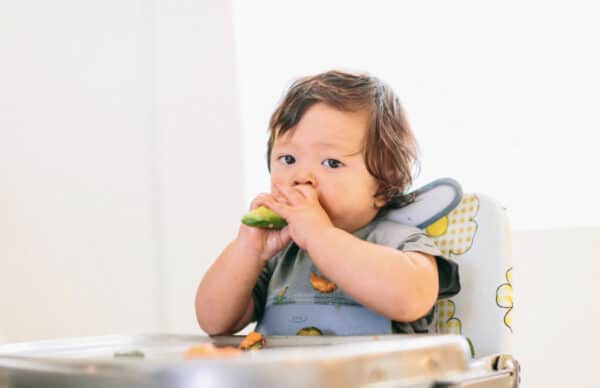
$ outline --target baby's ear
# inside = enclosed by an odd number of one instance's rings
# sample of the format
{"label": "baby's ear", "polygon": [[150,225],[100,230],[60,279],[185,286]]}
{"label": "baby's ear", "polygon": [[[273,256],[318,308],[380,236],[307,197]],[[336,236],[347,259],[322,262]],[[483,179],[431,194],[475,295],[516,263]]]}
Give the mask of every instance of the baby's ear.
{"label": "baby's ear", "polygon": [[374,197],[373,205],[374,209],[380,209],[386,205],[387,201],[386,201],[384,196],[383,195],[379,195],[379,196]]}

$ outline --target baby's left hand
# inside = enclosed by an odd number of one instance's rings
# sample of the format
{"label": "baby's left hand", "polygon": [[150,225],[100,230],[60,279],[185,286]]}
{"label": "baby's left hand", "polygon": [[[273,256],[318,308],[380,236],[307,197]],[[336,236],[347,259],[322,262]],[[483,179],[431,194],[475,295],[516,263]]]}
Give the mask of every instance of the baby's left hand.
{"label": "baby's left hand", "polygon": [[291,187],[287,187],[279,185],[274,185],[273,195],[278,201],[270,200],[264,204],[287,220],[290,236],[300,248],[306,250],[308,241],[321,235],[324,230],[333,227],[331,220],[321,205],[318,199],[318,192],[312,186],[302,184]]}

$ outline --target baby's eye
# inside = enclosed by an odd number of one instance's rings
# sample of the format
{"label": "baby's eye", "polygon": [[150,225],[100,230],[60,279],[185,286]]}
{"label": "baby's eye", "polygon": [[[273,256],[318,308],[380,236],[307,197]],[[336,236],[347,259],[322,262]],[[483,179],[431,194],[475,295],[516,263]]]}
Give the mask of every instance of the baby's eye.
{"label": "baby's eye", "polygon": [[283,155],[278,158],[278,160],[281,162],[286,165],[289,165],[295,163],[295,158],[291,155]]}
{"label": "baby's eye", "polygon": [[327,159],[322,162],[322,163],[325,167],[329,168],[333,168],[333,169],[341,167],[344,164],[338,160],[334,159]]}

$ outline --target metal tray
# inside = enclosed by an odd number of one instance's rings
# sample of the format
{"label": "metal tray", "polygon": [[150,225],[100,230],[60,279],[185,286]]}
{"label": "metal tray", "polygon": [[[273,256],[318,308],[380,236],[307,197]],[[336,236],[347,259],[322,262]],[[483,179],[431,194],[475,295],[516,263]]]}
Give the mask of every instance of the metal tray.
{"label": "metal tray", "polygon": [[[379,387],[515,386],[516,376],[514,367],[499,369],[497,359],[470,360],[468,344],[463,337],[452,335],[394,335],[339,337],[268,337],[266,348],[256,351],[246,352],[233,358],[184,360],[183,353],[192,345],[211,343],[217,346],[238,346],[243,336],[215,337],[155,334],[156,335],[90,337],[0,345],[0,388],[17,387],[166,387],[174,388],[201,387]],[[115,358],[115,352],[142,351],[145,358]],[[496,385],[473,385],[484,382]],[[502,385],[497,385],[500,377]]]}

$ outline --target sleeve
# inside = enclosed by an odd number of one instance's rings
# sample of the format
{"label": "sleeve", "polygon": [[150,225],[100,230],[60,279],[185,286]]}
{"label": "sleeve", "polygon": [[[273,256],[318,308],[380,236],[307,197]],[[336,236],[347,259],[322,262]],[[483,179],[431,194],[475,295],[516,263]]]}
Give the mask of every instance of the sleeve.
{"label": "sleeve", "polygon": [[410,236],[398,246],[398,250],[409,251],[414,251],[429,254],[435,257],[438,270],[438,282],[439,284],[438,299],[448,298],[457,294],[461,289],[459,276],[458,265],[455,261],[445,257],[435,245],[432,239],[422,232],[410,235]]}
{"label": "sleeve", "polygon": [[269,283],[272,275],[275,264],[278,259],[279,255],[276,255],[266,263],[258,277],[257,281],[255,285],[252,293],[252,297],[254,302],[254,312],[253,321],[260,321],[264,312],[268,290]]}
{"label": "sleeve", "polygon": [[403,251],[414,251],[432,255],[436,260],[438,271],[438,280],[439,284],[438,299],[448,298],[457,294],[461,290],[458,265],[455,261],[444,256],[434,243],[432,239],[421,230],[415,227],[407,226],[388,221],[384,221],[377,226],[371,238],[374,242],[396,248]]}

